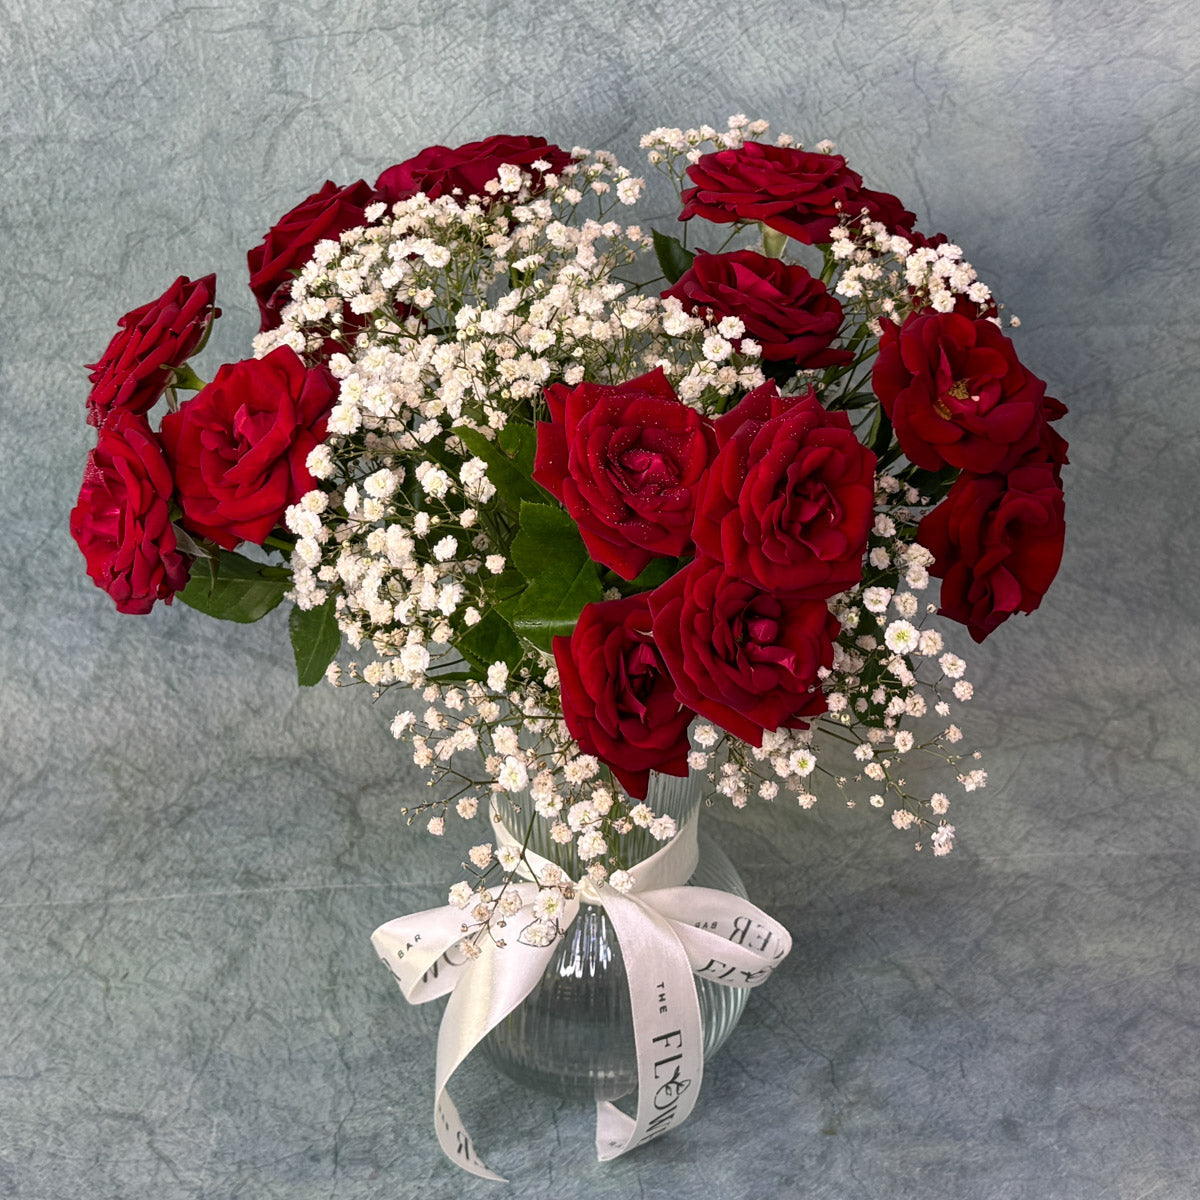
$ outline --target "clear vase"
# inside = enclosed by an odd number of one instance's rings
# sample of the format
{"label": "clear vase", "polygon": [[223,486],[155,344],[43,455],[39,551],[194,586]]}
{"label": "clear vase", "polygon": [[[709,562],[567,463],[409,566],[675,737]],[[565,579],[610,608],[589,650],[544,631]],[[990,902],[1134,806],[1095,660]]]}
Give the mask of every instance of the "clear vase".
{"label": "clear vase", "polygon": [[[627,978],[620,946],[603,908],[586,903],[558,945],[540,982],[517,1009],[488,1035],[480,1049],[497,1068],[518,1083],[565,1098],[614,1100],[635,1091],[638,1076]],[[727,1039],[743,1013],[748,991],[696,979],[706,1061]],[[654,812],[670,814],[679,825],[698,817],[704,792],[702,780],[653,775],[646,802]],[[745,886],[723,851],[700,830],[698,866],[688,883],[746,897]],[[574,879],[583,874],[582,865],[549,840],[540,821],[528,848],[561,865]],[[661,846],[642,830],[636,830],[632,858],[636,862],[650,855]],[[522,818],[501,806],[501,816],[513,830]]]}

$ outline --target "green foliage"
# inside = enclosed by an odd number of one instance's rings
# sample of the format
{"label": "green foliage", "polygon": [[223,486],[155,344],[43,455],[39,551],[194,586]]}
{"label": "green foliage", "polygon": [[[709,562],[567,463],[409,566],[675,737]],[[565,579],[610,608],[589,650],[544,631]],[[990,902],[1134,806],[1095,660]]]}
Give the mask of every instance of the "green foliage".
{"label": "green foliage", "polygon": [[317,608],[306,610],[294,607],[289,617],[289,630],[296,663],[299,685],[312,687],[321,680],[327,667],[339,649],[341,642],[341,634],[337,624],[335,597],[331,595]]}
{"label": "green foliage", "polygon": [[654,229],[653,240],[655,252],[664,275],[672,285],[692,266],[695,255],[686,249],[679,240]]}
{"label": "green foliage", "polygon": [[257,563],[232,551],[221,550],[217,558],[196,560],[188,584],[177,596],[186,604],[215,618],[242,623],[251,623],[259,620],[279,604],[291,583],[291,572],[286,568]]}
{"label": "green foliage", "polygon": [[566,636],[571,633],[584,606],[602,598],[603,590],[596,568],[571,517],[557,505],[526,503],[521,504],[520,517],[521,528],[511,547],[511,562],[529,582],[512,609],[512,627],[539,648],[550,650],[554,636]]}
{"label": "green foliage", "polygon": [[506,440],[511,451],[506,450],[504,437],[498,442],[489,441],[477,430],[459,426],[453,430],[472,453],[486,463],[488,479],[496,489],[497,497],[516,515],[525,501],[536,503],[545,502],[546,494],[530,477],[536,445],[536,430],[532,427],[514,425]]}
{"label": "green foliage", "polygon": [[521,645],[511,626],[494,608],[486,612],[478,624],[465,630],[455,641],[455,646],[480,677],[485,676],[488,666],[497,661],[503,661],[511,666],[519,662],[522,656]]}

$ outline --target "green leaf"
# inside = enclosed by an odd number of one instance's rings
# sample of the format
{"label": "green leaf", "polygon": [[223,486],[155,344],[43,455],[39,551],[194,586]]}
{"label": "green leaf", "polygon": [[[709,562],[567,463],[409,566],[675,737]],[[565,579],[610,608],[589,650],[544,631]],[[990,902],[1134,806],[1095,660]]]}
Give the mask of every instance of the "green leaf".
{"label": "green leaf", "polygon": [[549,651],[554,636],[571,634],[584,605],[602,599],[603,590],[595,564],[588,553],[573,519],[558,506],[527,503],[521,505],[521,528],[511,546],[512,563],[530,582],[511,610],[513,629],[541,648]]}
{"label": "green leaf", "polygon": [[555,504],[526,502],[520,505],[520,530],[511,545],[511,564],[530,581],[553,566],[553,560],[558,557],[576,564],[589,557],[575,522],[564,509]]}
{"label": "green leaf", "polygon": [[893,434],[893,425],[881,406],[877,409],[865,445],[878,458],[882,458],[885,450],[890,446]]}
{"label": "green leaf", "polygon": [[653,244],[659,263],[664,275],[670,283],[674,284],[692,265],[695,255],[686,249],[679,240],[654,229],[653,234]]}
{"label": "green leaf", "polygon": [[531,476],[534,468],[537,443],[537,431],[534,426],[522,424],[510,420],[498,434],[498,441],[501,448],[510,459],[515,462],[526,476]]}
{"label": "green leaf", "polygon": [[[459,426],[451,431],[463,441],[471,453],[487,463],[487,474],[499,497],[514,514],[518,513],[523,501],[540,502],[544,501],[546,494],[531,478],[532,458],[528,469],[505,453],[502,445],[488,440],[478,430]],[[523,445],[518,448],[518,454],[527,454],[527,449]],[[536,443],[536,431],[528,427],[532,435]]]}
{"label": "green leaf", "polygon": [[919,468],[914,465],[901,472],[899,477],[919,492],[928,496],[935,502],[943,497],[961,473],[957,467],[947,466],[935,471]]}
{"label": "green leaf", "polygon": [[626,581],[618,576],[615,584],[628,594],[632,594],[651,590],[659,586],[676,573],[680,566],[680,559],[663,557],[653,560],[631,581]]}
{"label": "green leaf", "polygon": [[454,641],[455,646],[463,656],[480,674],[484,674],[489,666],[496,661],[502,661],[513,667],[522,657],[521,645],[511,627],[495,609],[490,609],[478,624],[468,629]]}
{"label": "green leaf", "polygon": [[291,582],[291,573],[286,568],[269,566],[255,562],[231,551],[222,550],[217,560],[196,561],[188,585],[177,595],[184,603],[215,618],[242,623],[251,623],[259,620],[279,604]]}
{"label": "green leaf", "polygon": [[322,605],[307,611],[295,606],[289,617],[289,630],[296,663],[299,685],[313,686],[320,682],[326,669],[341,645],[341,633],[337,625],[335,596],[330,595]]}
{"label": "green leaf", "polygon": [[542,649],[551,650],[554,636],[571,636],[583,607],[602,598],[603,592],[593,564],[590,560],[579,565],[572,577],[565,578],[566,573],[555,570],[533,580],[516,605],[513,622],[516,631]]}

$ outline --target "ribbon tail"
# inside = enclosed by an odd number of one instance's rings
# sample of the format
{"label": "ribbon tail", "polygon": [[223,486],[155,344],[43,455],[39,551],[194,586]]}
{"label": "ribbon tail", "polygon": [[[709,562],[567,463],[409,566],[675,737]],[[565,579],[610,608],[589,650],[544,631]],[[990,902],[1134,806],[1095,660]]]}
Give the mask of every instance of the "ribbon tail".
{"label": "ribbon tail", "polygon": [[[477,1153],[447,1089],[451,1076],[476,1046],[525,999],[541,979],[557,944],[538,947],[515,941],[507,943],[502,949],[485,939],[478,957],[471,961],[460,976],[444,1012],[438,1037],[434,1115],[438,1140],[445,1154],[457,1165],[475,1175],[503,1183],[508,1181],[491,1171]],[[565,928],[574,918],[578,905],[571,901],[561,920]]]}
{"label": "ribbon tail", "polygon": [[664,1134],[687,1119],[696,1103],[703,1074],[703,1046],[700,1010],[687,953],[668,920],[637,900],[606,893],[605,908],[621,947],[629,984],[638,1073],[637,1117],[630,1118],[609,1102],[597,1103],[597,1154],[599,1161],[609,1161]]}

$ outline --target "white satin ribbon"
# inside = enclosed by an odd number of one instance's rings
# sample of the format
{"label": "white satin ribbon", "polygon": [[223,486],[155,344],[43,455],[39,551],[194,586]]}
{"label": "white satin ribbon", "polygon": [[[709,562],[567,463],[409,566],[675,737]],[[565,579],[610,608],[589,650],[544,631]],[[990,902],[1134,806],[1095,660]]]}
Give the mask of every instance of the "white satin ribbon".
{"label": "white satin ribbon", "polygon": [[[697,823],[694,818],[653,855],[630,869],[634,887],[627,894],[585,878],[577,884],[558,922],[563,932],[573,923],[582,902],[602,905],[614,929],[625,964],[630,994],[638,1073],[637,1114],[631,1118],[610,1102],[598,1100],[596,1144],[599,1161],[611,1160],[683,1123],[696,1103],[703,1072],[703,1034],[694,975],[729,987],[751,988],[765,981],[791,949],[791,938],[783,926],[743,898],[713,889],[683,886],[698,862]],[[489,936],[480,940],[478,957],[471,959],[457,949],[464,936],[464,911],[448,905],[392,920],[376,929],[371,940],[410,1003],[422,1003],[451,992],[439,1031],[435,1095],[435,1128],[442,1149],[454,1163],[475,1175],[505,1183],[479,1157],[447,1091],[450,1077],[483,1038],[521,1004],[541,979],[558,943],[538,948],[509,937],[501,949]],[[509,884],[527,907],[540,890],[535,882]],[[494,826],[500,847],[522,845],[498,820]],[[524,856],[535,876],[553,864],[528,850]]]}

